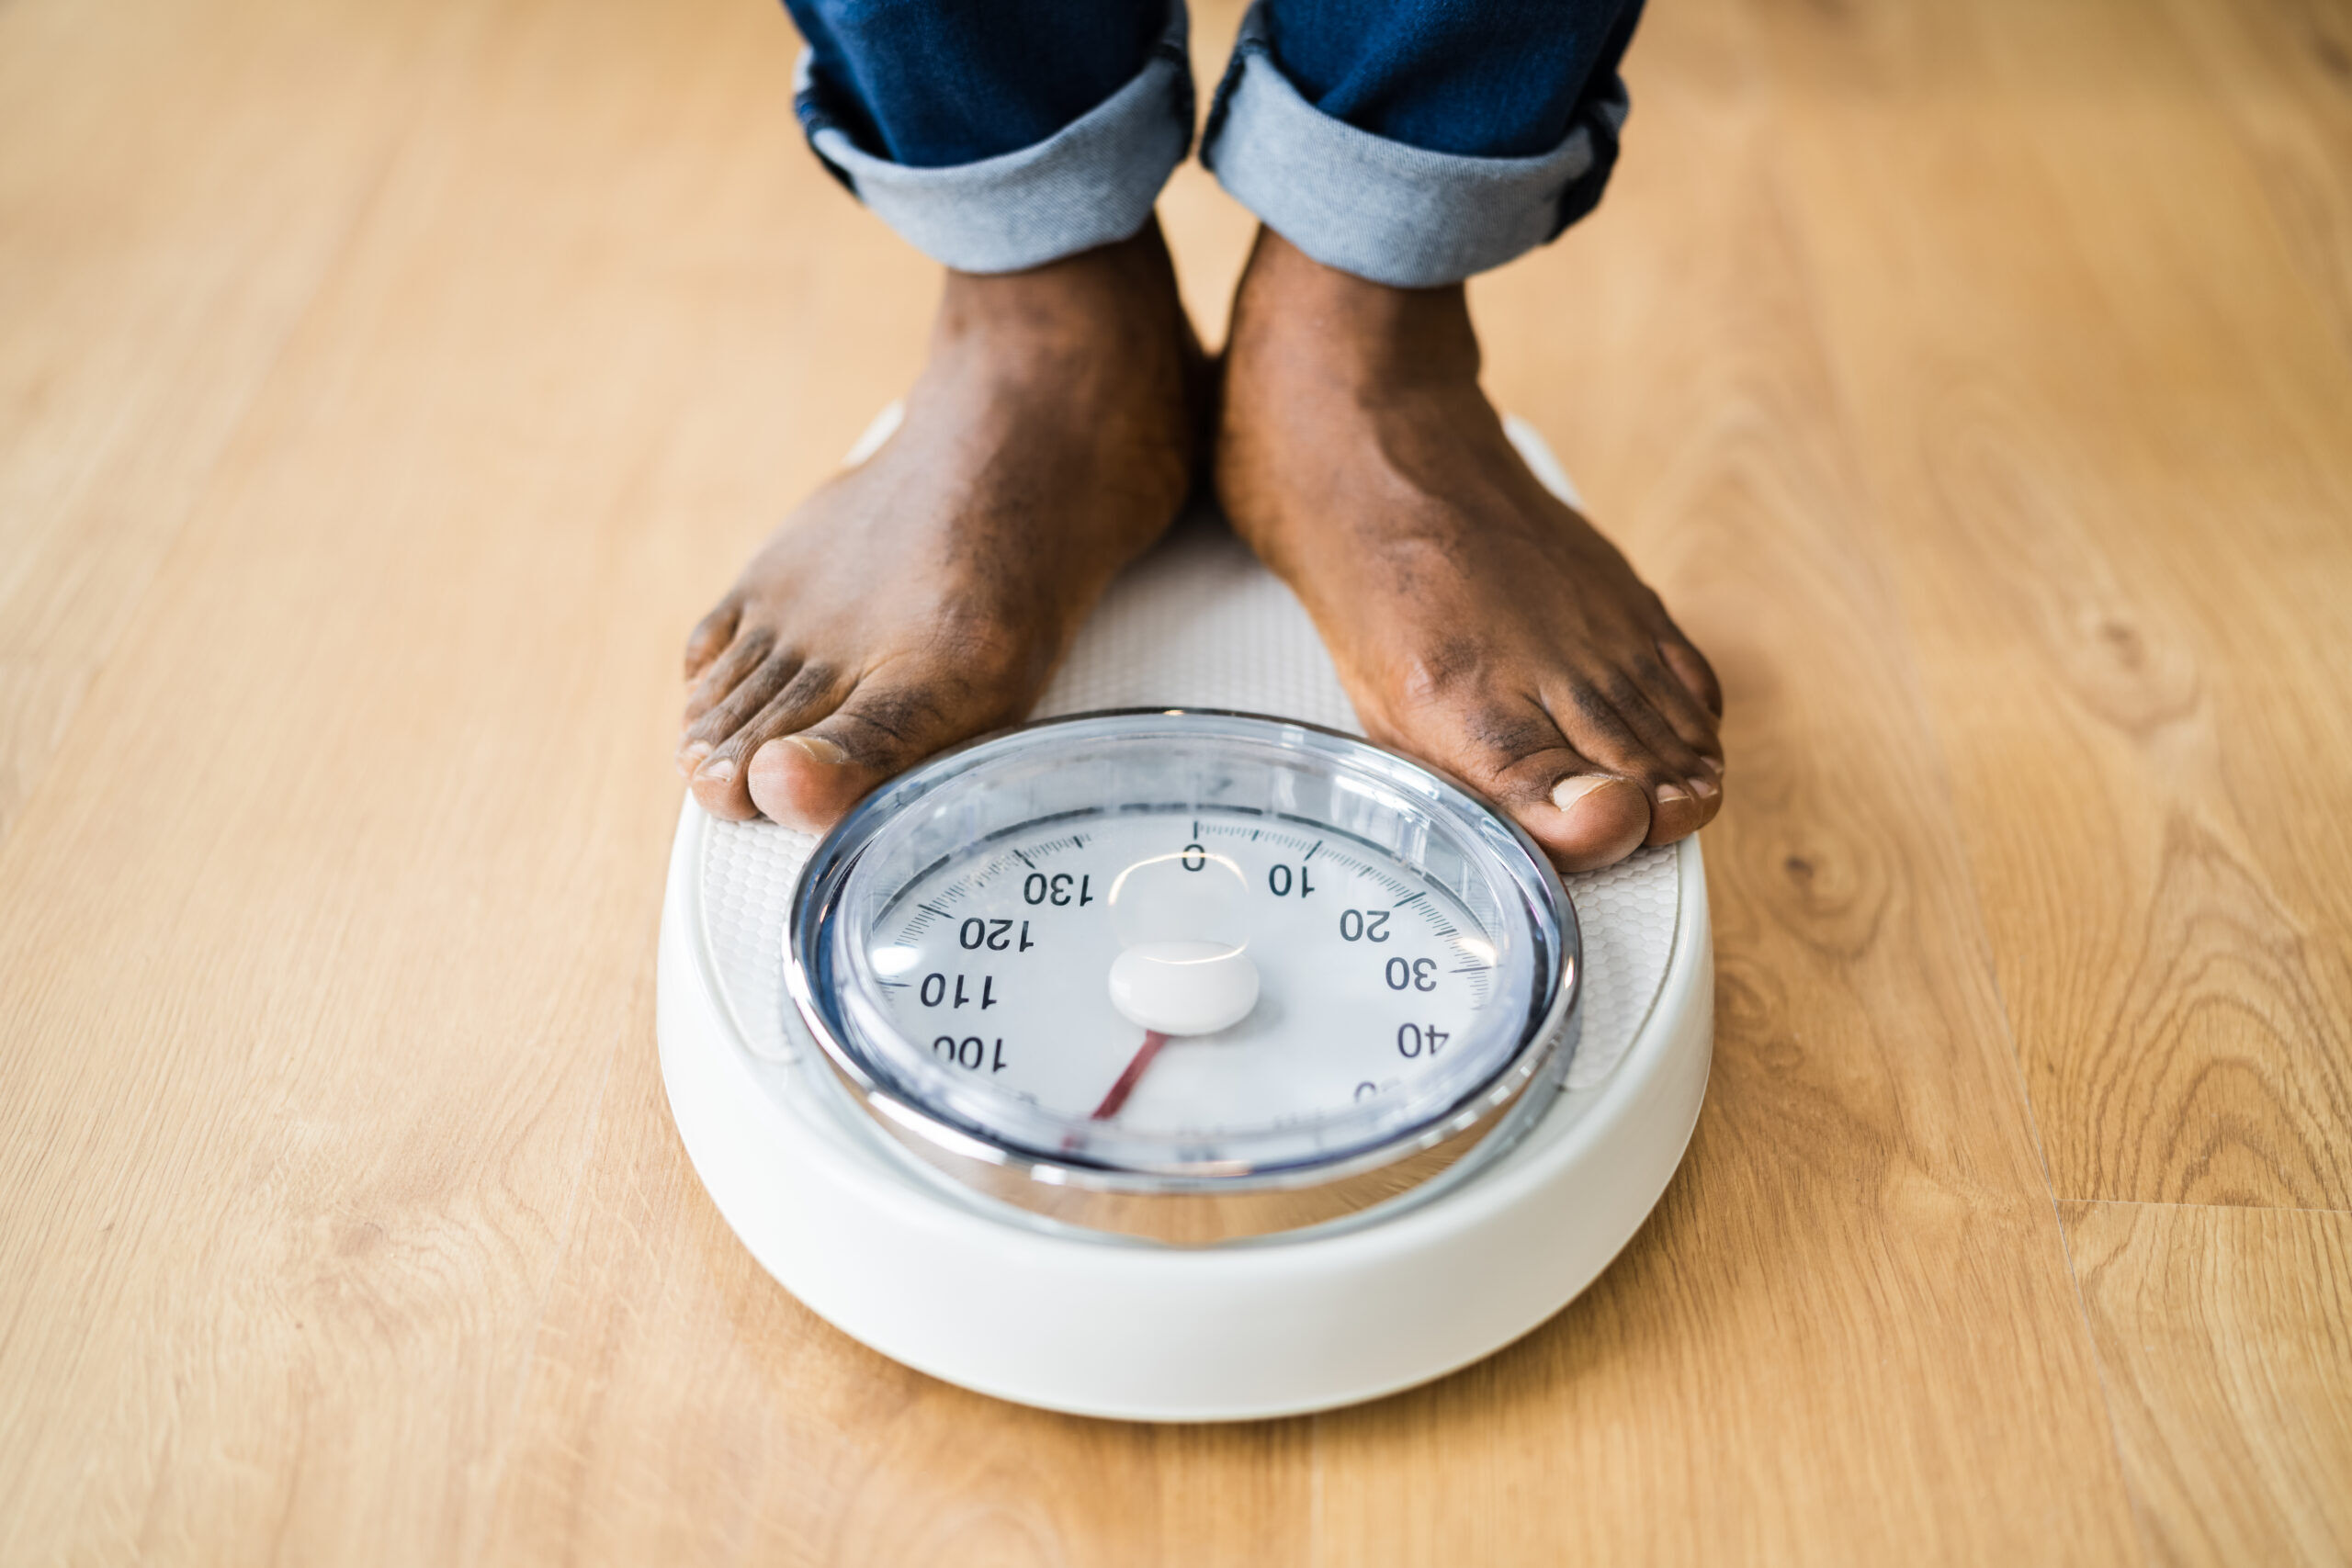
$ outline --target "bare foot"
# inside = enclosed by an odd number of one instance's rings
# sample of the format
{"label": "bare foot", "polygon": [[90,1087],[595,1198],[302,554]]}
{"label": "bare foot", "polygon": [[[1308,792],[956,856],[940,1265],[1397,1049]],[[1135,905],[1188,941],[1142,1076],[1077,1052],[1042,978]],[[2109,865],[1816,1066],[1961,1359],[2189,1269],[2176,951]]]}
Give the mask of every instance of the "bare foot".
{"label": "bare foot", "polygon": [[1480,355],[1461,287],[1404,291],[1320,265],[1270,231],[1262,231],[1237,295],[1214,457],[1218,495],[1234,525],[1310,610],[1371,736],[1450,770],[1504,808],[1567,870],[1591,869],[1698,829],[1721,806],[1720,690],[1711,668],[1615,548],[1528,471],[1476,383]]}
{"label": "bare foot", "polygon": [[822,830],[878,783],[942,748],[1023,717],[1108,581],[1173,521],[1195,473],[1204,362],[1179,300],[1168,252],[1155,222],[1131,240],[1019,275],[949,275],[926,368],[908,397],[903,424],[871,459],[827,482],[775,531],[688,640],[686,725],[678,758],[698,802],[718,816],[738,820],[760,813],[797,829]]}

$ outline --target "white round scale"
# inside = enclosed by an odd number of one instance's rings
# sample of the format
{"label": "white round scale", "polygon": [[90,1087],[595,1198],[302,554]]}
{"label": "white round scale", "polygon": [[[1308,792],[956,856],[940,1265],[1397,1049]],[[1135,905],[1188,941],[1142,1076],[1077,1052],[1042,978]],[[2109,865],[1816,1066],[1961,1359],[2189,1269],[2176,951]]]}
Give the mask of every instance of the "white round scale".
{"label": "white round scale", "polygon": [[[766,823],[723,824],[686,804],[673,852],[659,962],[658,1032],[665,1085],[685,1148],[723,1215],[762,1264],[814,1312],[894,1359],[988,1394],[1077,1414],[1152,1420],[1231,1420],[1321,1410],[1414,1385],[1481,1358],[1546,1320],[1600,1273],[1656,1204],[1689,1142],[1711,1062],[1712,954],[1696,840],[1561,882],[1522,834],[1445,778],[1362,741],[1328,658],[1298,604],[1214,518],[1190,518],[1112,589],[1030,726],[962,748],[883,787],[821,843]],[[1512,438],[1547,484],[1571,492],[1533,432],[1513,421]]]}

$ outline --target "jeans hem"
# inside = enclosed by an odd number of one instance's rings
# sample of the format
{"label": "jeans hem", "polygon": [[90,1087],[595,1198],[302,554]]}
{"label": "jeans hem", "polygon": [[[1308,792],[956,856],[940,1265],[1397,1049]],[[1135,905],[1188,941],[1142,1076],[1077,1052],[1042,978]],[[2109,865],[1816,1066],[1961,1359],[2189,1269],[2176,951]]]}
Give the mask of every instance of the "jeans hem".
{"label": "jeans hem", "polygon": [[918,250],[956,270],[984,274],[1024,270],[1133,236],[1148,221],[1159,191],[1190,148],[1193,102],[1187,50],[1188,17],[1182,0],[1170,0],[1169,25],[1141,71],[1099,106],[1044,141],[1000,156],[946,167],[910,167],[865,151],[829,113],[811,79],[812,51],[804,51],[796,73],[796,107],[816,154],[866,206]]}
{"label": "jeans hem", "polygon": [[1497,158],[1430,152],[1362,130],[1317,109],[1291,84],[1274,59],[1261,0],[1248,16],[1209,115],[1201,157],[1227,192],[1282,236],[1318,262],[1381,284],[1426,288],[1459,282],[1544,244],[1595,206],[1613,164],[1628,101],[1621,80],[1611,72],[1588,96],[1571,130],[1556,147],[1534,156]]}

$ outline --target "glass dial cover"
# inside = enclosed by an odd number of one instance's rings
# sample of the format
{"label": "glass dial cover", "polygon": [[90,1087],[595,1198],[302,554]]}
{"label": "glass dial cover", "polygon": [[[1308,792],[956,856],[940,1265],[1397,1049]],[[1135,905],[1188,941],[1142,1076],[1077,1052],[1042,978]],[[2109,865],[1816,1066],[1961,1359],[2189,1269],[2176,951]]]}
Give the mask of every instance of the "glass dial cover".
{"label": "glass dial cover", "polygon": [[829,836],[808,863],[786,935],[787,989],[832,1067],[903,1142],[933,1145],[959,1161],[1016,1166],[1046,1185],[1107,1181],[1137,1190],[1210,1191],[1238,1182],[1302,1184],[1410,1156],[1562,1070],[1572,1044],[1577,932],[1558,877],[1525,836],[1441,774],[1355,739],[1290,721],[1200,711],[1091,715],[1029,726],[949,753],[884,786]]}

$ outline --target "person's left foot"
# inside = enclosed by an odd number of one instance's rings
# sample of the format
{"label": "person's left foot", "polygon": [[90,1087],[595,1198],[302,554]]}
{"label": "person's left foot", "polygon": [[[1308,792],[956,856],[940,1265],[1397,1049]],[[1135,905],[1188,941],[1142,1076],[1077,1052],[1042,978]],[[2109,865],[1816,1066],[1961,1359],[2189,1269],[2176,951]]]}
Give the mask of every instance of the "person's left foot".
{"label": "person's left foot", "polygon": [[1231,522],[1312,614],[1369,735],[1456,773],[1511,815],[1567,871],[1597,867],[1696,830],[1721,805],[1720,693],[1711,668],[1620,554],[1582,515],[1546,491],[1514,450],[1478,384],[1479,352],[1461,288],[1393,289],[1324,266],[1264,231],[1235,299],[1215,456],[1216,491]]}

